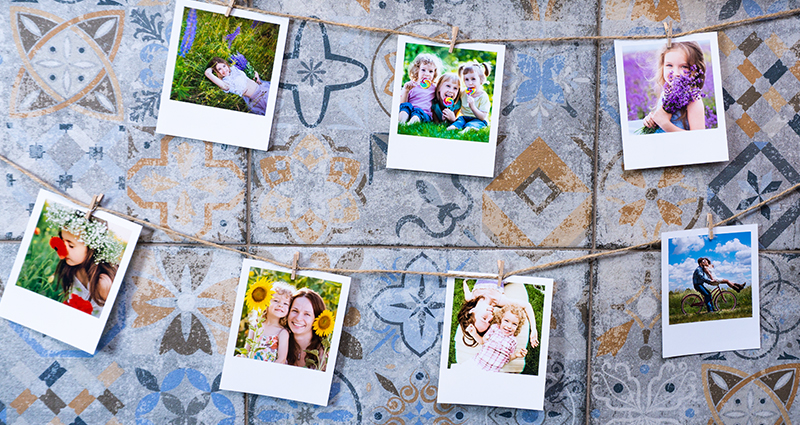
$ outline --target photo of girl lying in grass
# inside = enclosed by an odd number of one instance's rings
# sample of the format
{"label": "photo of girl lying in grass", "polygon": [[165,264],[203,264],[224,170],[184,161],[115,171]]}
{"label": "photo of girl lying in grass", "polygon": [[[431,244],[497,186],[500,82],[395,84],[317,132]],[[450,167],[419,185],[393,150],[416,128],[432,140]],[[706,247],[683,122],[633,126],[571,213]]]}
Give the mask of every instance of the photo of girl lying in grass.
{"label": "photo of girl lying in grass", "polygon": [[226,17],[222,14],[187,7],[183,14],[180,39],[170,96],[173,100],[261,115],[266,113],[273,67],[275,62],[279,25],[237,17]]}
{"label": "photo of girl lying in grass", "polygon": [[497,59],[497,52],[462,49],[454,49],[453,53],[449,53],[447,47],[440,47],[418,44],[407,43],[404,52],[404,68],[398,116],[398,134],[489,143],[491,108],[493,98],[495,77],[493,73]]}

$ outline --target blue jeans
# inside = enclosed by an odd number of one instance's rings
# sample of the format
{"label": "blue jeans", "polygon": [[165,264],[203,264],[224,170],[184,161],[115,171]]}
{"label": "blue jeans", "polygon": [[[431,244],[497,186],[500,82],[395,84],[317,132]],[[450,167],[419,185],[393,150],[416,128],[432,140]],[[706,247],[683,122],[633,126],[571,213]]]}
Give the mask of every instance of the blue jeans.
{"label": "blue jeans", "polygon": [[464,116],[462,115],[455,120],[451,125],[459,129],[471,128],[480,129],[486,127],[488,123],[484,120],[481,120],[475,117]]}
{"label": "blue jeans", "polygon": [[709,312],[715,311],[712,305],[712,298],[711,294],[707,288],[703,284],[697,285],[695,283],[694,288],[699,292],[700,292],[704,299],[704,302]]}
{"label": "blue jeans", "polygon": [[414,116],[418,116],[421,122],[430,122],[432,117],[420,108],[413,106],[410,102],[400,103],[400,112],[406,112],[410,118]]}

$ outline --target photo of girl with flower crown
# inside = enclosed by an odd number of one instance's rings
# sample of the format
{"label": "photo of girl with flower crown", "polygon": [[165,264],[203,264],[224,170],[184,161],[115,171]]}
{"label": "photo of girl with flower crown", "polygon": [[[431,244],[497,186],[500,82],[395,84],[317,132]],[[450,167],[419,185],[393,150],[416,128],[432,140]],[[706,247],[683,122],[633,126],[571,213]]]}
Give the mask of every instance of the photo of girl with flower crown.
{"label": "photo of girl with flower crown", "polygon": [[141,230],[141,226],[99,210],[87,217],[87,210],[54,193],[41,190],[33,206],[27,226],[0,302],[0,316],[14,322],[43,333],[89,353],[94,353],[112,309]]}
{"label": "photo of girl with flower crown", "polygon": [[83,212],[55,202],[45,202],[43,210],[35,229],[17,285],[96,317],[100,315],[118,270],[118,266],[127,242],[116,232],[109,229],[108,223],[97,218],[87,220]]}

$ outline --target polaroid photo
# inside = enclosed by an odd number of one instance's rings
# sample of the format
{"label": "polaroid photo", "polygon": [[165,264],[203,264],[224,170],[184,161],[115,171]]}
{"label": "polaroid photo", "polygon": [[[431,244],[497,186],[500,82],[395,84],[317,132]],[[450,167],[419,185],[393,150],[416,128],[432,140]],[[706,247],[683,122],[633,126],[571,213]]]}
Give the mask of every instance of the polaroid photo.
{"label": "polaroid photo", "polygon": [[703,33],[673,39],[670,48],[666,40],[615,40],[615,48],[624,167],[628,170],[725,161],[729,159],[724,113],[717,33]]}
{"label": "polaroid photo", "polygon": [[224,15],[227,7],[186,0],[178,0],[176,4],[156,131],[160,133],[262,150],[268,150],[289,20],[253,12],[234,9],[229,18]]}
{"label": "polaroid photo", "polygon": [[292,280],[290,270],[259,261],[246,259],[243,263],[228,343],[223,366],[220,389],[263,395],[327,406],[337,356],[350,283],[350,277],[318,272],[301,272]]}
{"label": "polaroid photo", "polygon": [[662,233],[662,350],[664,358],[703,353],[760,348],[758,243],[757,224],[750,225],[715,227],[713,240],[708,238],[708,229],[700,229]]}
{"label": "polaroid photo", "polygon": [[405,36],[399,36],[396,60],[387,161],[388,168],[488,177],[493,177],[502,85],[505,46],[500,45],[476,44],[460,44],[449,54],[449,46],[421,41]]}
{"label": "polaroid photo", "polygon": [[477,279],[449,278],[447,283],[444,327],[437,403],[462,404],[543,410],[553,285],[552,279],[514,276],[509,278],[499,287],[496,279]]}
{"label": "polaroid photo", "polygon": [[99,210],[88,220],[84,217],[87,210],[54,193],[40,190],[0,303],[0,317],[4,318],[55,338],[90,354],[94,353],[112,309],[142,227]]}

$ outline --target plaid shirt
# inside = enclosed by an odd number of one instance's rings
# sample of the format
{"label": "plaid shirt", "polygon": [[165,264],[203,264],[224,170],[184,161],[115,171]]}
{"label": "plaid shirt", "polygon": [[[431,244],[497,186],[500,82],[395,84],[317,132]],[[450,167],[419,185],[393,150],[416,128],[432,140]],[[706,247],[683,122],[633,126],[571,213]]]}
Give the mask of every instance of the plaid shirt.
{"label": "plaid shirt", "polygon": [[508,363],[511,355],[515,352],[517,344],[516,337],[503,335],[498,326],[499,325],[493,324],[484,337],[486,341],[481,350],[476,356],[475,360],[479,367],[484,370],[497,372]]}

